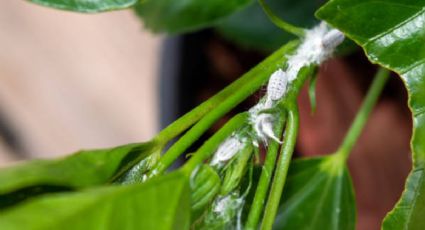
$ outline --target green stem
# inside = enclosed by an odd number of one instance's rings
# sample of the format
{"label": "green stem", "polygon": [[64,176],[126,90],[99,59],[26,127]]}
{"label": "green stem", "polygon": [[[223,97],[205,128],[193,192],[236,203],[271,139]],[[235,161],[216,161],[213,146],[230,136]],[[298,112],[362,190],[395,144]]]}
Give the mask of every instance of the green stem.
{"label": "green stem", "polygon": [[293,151],[294,151],[298,131],[299,123],[299,119],[298,108],[293,104],[291,108],[289,108],[287,125],[286,127],[284,141],[284,146],[282,147],[281,154],[278,161],[269,197],[265,209],[263,221],[261,227],[262,230],[271,230],[273,225],[278,208],[281,196],[284,186],[286,179],[287,174]]}
{"label": "green stem", "polygon": [[[248,217],[245,227],[246,230],[253,230],[257,229],[258,224],[264,205],[264,201],[265,201],[275,166],[277,155],[279,148],[279,143],[272,141],[269,146],[267,152],[265,161],[262,170],[255,194]],[[275,135],[277,132],[277,137],[281,137],[285,121],[285,115],[283,112],[283,116],[280,117],[275,127]]]}
{"label": "green stem", "polygon": [[[286,55],[294,50],[299,42],[294,41],[287,44],[271,55],[262,62],[245,74],[237,81],[228,87],[227,93],[232,94],[223,101],[216,107],[207,114],[173,145],[170,148],[163,156],[152,171],[156,174],[163,173],[168,167],[210,127],[219,119],[233,108],[240,103],[257,90],[266,82],[271,74],[278,68],[282,67],[286,61]],[[166,139],[172,136],[178,135],[178,131],[183,131],[184,129],[179,125],[187,125],[190,118],[185,118],[184,120],[172,125],[161,133],[158,138],[162,139],[162,138]]]}
{"label": "green stem", "polygon": [[[298,110],[295,108],[289,112],[287,129],[284,142],[285,144],[282,150],[277,166],[270,194],[265,211],[261,229],[264,230],[268,230],[272,229],[274,221],[278,208],[282,192],[284,187],[289,166],[293,150],[294,150],[299,120]],[[338,151],[339,156],[346,160],[354,145],[361,133],[373,108],[376,103],[378,98],[381,93],[386,82],[388,80],[389,72],[384,69],[380,69],[375,77],[373,82],[361,107],[341,146]]]}
{"label": "green stem", "polygon": [[358,139],[367,121],[369,116],[379,97],[389,77],[389,71],[383,68],[380,68],[377,73],[369,89],[360,109],[357,114],[354,121],[351,126],[341,145],[338,150],[338,154],[342,155],[345,160],[347,159],[354,145]]}
{"label": "green stem", "polygon": [[181,169],[189,174],[200,164],[211,156],[220,144],[227,138],[235,131],[240,128],[247,125],[249,115],[246,111],[245,113],[241,113],[235,116],[229,121],[218,131],[201,146],[186,163]]}
{"label": "green stem", "polygon": [[[298,44],[298,41],[292,41],[283,46],[255,67],[240,78],[215,95],[175,121],[160,132],[154,139],[160,143],[165,144],[183,132],[207,114],[225,101],[239,96],[235,94],[241,94],[246,95],[246,92],[241,92],[241,89],[245,89],[252,93],[251,90],[255,91],[258,88],[268,79],[267,73],[271,73],[277,67],[282,66],[286,59],[285,55],[293,51]],[[265,74],[261,72],[265,70]]]}
{"label": "green stem", "polygon": [[289,33],[293,34],[299,37],[303,37],[305,34],[305,29],[301,28],[300,28],[289,23],[284,21],[274,14],[272,10],[270,8],[265,2],[265,0],[259,0],[259,2],[263,10],[272,22],[278,27]]}
{"label": "green stem", "polygon": [[[279,146],[275,147],[271,145],[267,154],[265,164],[262,171],[255,195],[254,199],[247,221],[245,228],[250,230],[257,229],[258,224],[264,205],[269,187],[270,182],[276,163],[277,153]],[[290,107],[296,103],[297,97],[306,80],[309,76],[315,72],[317,66],[313,65],[311,66],[307,66],[301,69],[296,79],[289,88],[284,100],[280,103],[279,107],[286,111],[286,107]],[[279,125],[280,127],[278,132],[281,133],[283,128],[283,124],[286,116]],[[288,142],[284,142],[285,146]]]}

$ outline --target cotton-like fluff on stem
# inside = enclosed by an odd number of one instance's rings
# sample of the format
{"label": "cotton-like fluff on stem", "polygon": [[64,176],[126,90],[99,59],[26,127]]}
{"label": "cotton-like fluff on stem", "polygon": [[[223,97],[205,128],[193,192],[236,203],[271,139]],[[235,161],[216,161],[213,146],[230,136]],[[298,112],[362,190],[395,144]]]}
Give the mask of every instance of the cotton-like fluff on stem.
{"label": "cotton-like fluff on stem", "polygon": [[[263,143],[267,144],[268,143],[268,139],[271,139],[279,143],[282,143],[279,139],[274,133],[273,128],[273,124],[275,119],[273,115],[271,114],[261,112],[268,108],[264,104],[260,102],[260,103],[256,105],[249,110],[250,116],[250,122],[254,130],[255,134],[255,139],[259,139],[264,142]],[[254,143],[255,147],[259,144]]]}
{"label": "cotton-like fluff on stem", "polygon": [[265,101],[257,104],[257,105],[250,109],[250,119],[257,137],[267,144],[267,140],[271,139],[280,143],[282,142],[276,136],[273,130],[273,123],[275,118],[272,114],[268,114],[263,111],[273,108],[275,106],[275,102],[282,99],[285,95],[288,87],[296,78],[300,70],[304,67],[312,65],[319,65],[324,61],[331,56],[335,49],[344,39],[344,35],[338,30],[329,28],[326,23],[322,22],[321,24],[307,31],[303,40],[294,55],[288,57],[287,67],[286,71],[279,69],[272,74],[268,83]]}
{"label": "cotton-like fluff on stem", "polygon": [[328,50],[332,50],[336,48],[337,46],[343,42],[345,38],[344,34],[340,31],[336,29],[333,29],[326,33],[322,41],[323,48]]}
{"label": "cotton-like fluff on stem", "polygon": [[337,46],[344,41],[344,35],[338,30],[334,29],[330,29],[326,23],[322,22],[322,23],[315,27],[307,31],[304,39],[302,43],[298,48],[296,53],[288,58],[288,67],[287,69],[288,79],[290,82],[296,79],[297,76],[302,67],[312,65],[310,64],[320,65],[324,61],[331,56]]}
{"label": "cotton-like fluff on stem", "polygon": [[212,205],[212,216],[207,216],[205,221],[206,221],[208,227],[208,223],[220,222],[225,223],[225,229],[229,229],[227,228],[238,230],[242,230],[242,212],[243,206],[245,202],[244,196],[239,196],[238,192],[234,192],[224,196],[218,196],[214,201]]}
{"label": "cotton-like fluff on stem", "polygon": [[268,139],[271,139],[281,144],[282,143],[279,139],[275,134],[273,130],[273,123],[275,119],[274,118],[271,114],[259,114],[255,116],[253,125],[254,129],[257,134],[258,138],[262,139],[262,141],[266,144],[268,143]]}
{"label": "cotton-like fluff on stem", "polygon": [[235,135],[233,135],[228,138],[222,143],[220,145],[216,151],[211,161],[210,165],[213,166],[219,166],[224,163],[228,161],[232,158],[245,147],[245,143],[240,138]]}

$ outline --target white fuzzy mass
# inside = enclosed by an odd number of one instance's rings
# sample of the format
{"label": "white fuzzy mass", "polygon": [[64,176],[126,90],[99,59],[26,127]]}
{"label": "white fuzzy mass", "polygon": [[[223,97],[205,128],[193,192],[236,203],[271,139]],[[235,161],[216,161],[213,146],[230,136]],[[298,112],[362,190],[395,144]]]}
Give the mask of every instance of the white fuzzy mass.
{"label": "white fuzzy mass", "polygon": [[212,160],[211,161],[211,165],[219,165],[219,164],[227,162],[229,160],[244,148],[244,144],[239,138],[235,136],[230,136],[232,137],[227,138],[218,148],[215,153]]}
{"label": "white fuzzy mass", "polygon": [[305,37],[302,43],[299,47],[294,55],[288,58],[288,66],[287,73],[288,81],[294,81],[302,67],[311,65],[312,64],[320,65],[324,61],[331,56],[335,49],[344,39],[344,35],[338,30],[329,28],[326,23],[322,23],[312,29],[306,31]]}
{"label": "white fuzzy mass", "polygon": [[287,67],[286,71],[279,69],[272,74],[268,83],[265,103],[259,103],[250,110],[251,117],[250,119],[258,138],[263,140],[266,144],[267,139],[272,139],[280,143],[280,139],[274,135],[273,128],[273,123],[276,119],[271,114],[262,114],[261,112],[267,109],[273,108],[275,101],[282,99],[285,95],[289,84],[296,79],[300,70],[304,67],[312,65],[319,65],[333,54],[334,50],[344,39],[344,35],[338,30],[329,28],[326,23],[322,23],[317,26],[309,30],[307,30],[304,38],[294,55],[288,57]]}

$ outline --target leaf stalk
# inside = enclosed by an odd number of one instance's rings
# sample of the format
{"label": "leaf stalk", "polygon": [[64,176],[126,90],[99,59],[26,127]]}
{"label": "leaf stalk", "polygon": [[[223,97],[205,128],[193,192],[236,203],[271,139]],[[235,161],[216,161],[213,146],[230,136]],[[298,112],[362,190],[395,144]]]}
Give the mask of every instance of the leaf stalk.
{"label": "leaf stalk", "polygon": [[[269,146],[266,154],[266,158],[264,163],[253,201],[250,209],[245,227],[246,230],[253,230],[257,229],[258,224],[265,202],[269,188],[269,186],[273,173],[276,163],[278,152],[280,146],[278,142],[272,141]],[[286,114],[282,112],[282,116],[279,117],[278,121],[275,126],[275,130],[274,131],[277,137],[281,137],[283,135],[282,130],[283,132],[284,125],[286,118]]]}
{"label": "leaf stalk", "polygon": [[299,116],[298,107],[294,104],[289,108],[288,115],[288,119],[285,131],[284,142],[285,143],[281,150],[281,153],[277,165],[271,188],[269,197],[266,205],[263,220],[261,226],[261,230],[271,230],[273,225],[278,208],[280,200],[286,179],[289,166],[295,146],[296,141],[298,132],[299,124]]}
{"label": "leaf stalk", "polygon": [[368,120],[370,114],[372,110],[376,104],[381,93],[389,77],[389,71],[383,68],[380,68],[375,76],[373,81],[362,104],[360,109],[357,114],[349,130],[337,152],[337,154],[341,154],[346,161],[361,133]]}

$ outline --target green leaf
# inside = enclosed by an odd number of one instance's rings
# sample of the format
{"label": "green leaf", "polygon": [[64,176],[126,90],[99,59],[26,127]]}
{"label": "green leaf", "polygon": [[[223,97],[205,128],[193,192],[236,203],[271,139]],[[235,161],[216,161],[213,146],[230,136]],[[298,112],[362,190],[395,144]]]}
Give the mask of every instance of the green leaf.
{"label": "green leaf", "polygon": [[34,3],[49,7],[72,11],[87,13],[93,13],[107,11],[123,9],[127,8],[132,6],[138,2],[138,0],[28,0]]}
{"label": "green leaf", "polygon": [[[283,44],[294,38],[293,36],[275,26],[268,18],[257,1],[253,1],[249,6],[233,14],[218,24],[216,28],[226,37],[244,46],[268,51],[277,49]],[[319,1],[303,0],[266,0],[267,4],[271,7],[273,11],[284,19],[298,26],[302,26],[308,28],[314,25],[317,21],[313,16],[314,12],[319,6]]]}
{"label": "green leaf", "polygon": [[109,149],[103,149],[88,151],[82,151],[64,158],[55,160],[36,160],[12,167],[0,170],[0,208],[11,205],[32,196],[47,193],[73,190],[107,183],[125,172],[133,165],[157,151],[160,148],[153,142],[130,144]]}
{"label": "green leaf", "polygon": [[181,33],[191,31],[209,26],[221,19],[229,15],[245,6],[253,0],[234,0],[230,1],[226,0],[157,0],[148,0],[136,5],[135,9],[137,14],[143,19],[145,26],[146,26],[156,32]]}
{"label": "green leaf", "polygon": [[350,177],[346,166],[343,159],[336,155],[331,156],[316,158],[296,160],[291,163],[287,180],[276,220],[273,229],[280,230],[282,229],[317,230],[325,229],[330,230],[354,230],[356,215],[354,194]]}
{"label": "green leaf", "polygon": [[30,229],[34,230],[57,229],[92,229],[113,230],[118,229],[135,230],[144,229],[167,230],[176,229],[183,230],[189,228],[190,220],[190,202],[188,180],[182,173],[176,172],[161,177],[155,178],[143,184],[136,184],[124,186],[112,186],[93,189],[82,192],[70,193],[64,193],[40,197],[36,199],[11,208],[0,213],[0,229]]}
{"label": "green leaf", "polygon": [[425,45],[425,0],[407,0],[403,1],[389,0],[384,1],[366,0],[332,0],[317,12],[318,16],[342,31],[349,37],[362,46],[370,60],[394,71],[400,75],[406,86],[409,96],[409,104],[413,117],[413,133],[411,141],[413,156],[413,169],[407,181],[406,188],[400,200],[394,209],[386,217],[383,224],[383,229],[423,229],[425,210],[425,177],[424,173],[425,165]]}

